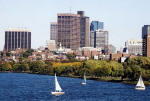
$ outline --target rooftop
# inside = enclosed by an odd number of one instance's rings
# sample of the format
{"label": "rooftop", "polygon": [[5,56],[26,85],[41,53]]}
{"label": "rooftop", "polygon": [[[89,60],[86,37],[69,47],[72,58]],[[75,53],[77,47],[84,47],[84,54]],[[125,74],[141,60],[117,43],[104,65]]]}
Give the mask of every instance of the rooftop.
{"label": "rooftop", "polygon": [[24,31],[28,32],[32,32],[24,28],[9,28],[6,30],[4,31],[23,31],[26,32]]}

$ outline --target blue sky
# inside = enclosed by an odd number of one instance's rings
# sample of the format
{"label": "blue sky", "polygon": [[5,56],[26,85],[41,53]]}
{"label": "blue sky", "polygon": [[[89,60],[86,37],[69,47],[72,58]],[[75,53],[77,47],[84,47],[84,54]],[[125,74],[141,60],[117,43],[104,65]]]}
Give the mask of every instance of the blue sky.
{"label": "blue sky", "polygon": [[45,45],[47,39],[48,41],[50,37],[50,22],[53,22],[57,20],[57,13],[65,13],[70,12],[70,7],[72,13],[76,13],[76,11],[81,10],[85,11],[86,16],[89,16],[91,21],[96,20],[103,21],[105,25],[105,30],[109,30],[109,43],[115,45],[118,49],[122,46],[124,46],[124,42],[129,39],[141,39],[141,29],[143,25],[150,24],[150,10],[149,8],[150,0],[0,0],[0,50],[2,50],[4,46],[4,32],[7,28],[11,27],[16,28],[26,28],[32,31],[32,48],[37,48],[42,45]]}

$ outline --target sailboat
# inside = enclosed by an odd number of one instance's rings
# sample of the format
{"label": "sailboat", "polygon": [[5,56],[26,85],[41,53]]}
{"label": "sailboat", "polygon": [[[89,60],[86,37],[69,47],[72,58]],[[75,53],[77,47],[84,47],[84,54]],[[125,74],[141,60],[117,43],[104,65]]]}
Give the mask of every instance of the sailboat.
{"label": "sailboat", "polygon": [[59,84],[55,73],[55,91],[53,92],[51,92],[51,94],[57,96],[62,95],[66,92],[63,92]]}
{"label": "sailboat", "polygon": [[137,84],[135,88],[137,90],[145,90],[145,86],[142,79],[141,74]]}
{"label": "sailboat", "polygon": [[86,85],[86,77],[84,73],[84,81],[80,84],[85,85]]}

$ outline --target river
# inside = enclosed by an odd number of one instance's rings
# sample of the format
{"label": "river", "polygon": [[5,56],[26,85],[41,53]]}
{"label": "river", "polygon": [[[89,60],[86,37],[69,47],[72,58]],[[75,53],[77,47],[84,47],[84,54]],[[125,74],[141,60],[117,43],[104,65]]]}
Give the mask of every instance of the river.
{"label": "river", "polygon": [[58,77],[58,80],[62,88],[65,92],[65,94],[61,96],[56,97],[56,96],[51,95],[51,91],[54,91],[54,76],[45,75],[41,75],[22,73],[0,73],[0,101],[150,101],[150,86],[146,86],[146,90],[144,91],[138,91],[134,89],[136,85],[129,85],[120,83],[104,82],[91,80],[87,80],[87,85],[85,86],[81,85],[82,79],[65,77]]}

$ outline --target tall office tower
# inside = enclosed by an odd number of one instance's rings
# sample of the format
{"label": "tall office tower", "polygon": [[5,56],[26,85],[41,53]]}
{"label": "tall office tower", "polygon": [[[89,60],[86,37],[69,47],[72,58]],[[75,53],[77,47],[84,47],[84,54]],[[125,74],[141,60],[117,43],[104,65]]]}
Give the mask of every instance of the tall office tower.
{"label": "tall office tower", "polygon": [[96,48],[101,48],[103,53],[107,54],[108,52],[108,31],[98,30],[94,31],[91,31],[90,36],[90,46]]}
{"label": "tall office tower", "polygon": [[142,28],[142,50],[143,56],[150,57],[150,25],[144,25]]}
{"label": "tall office tower", "polygon": [[99,29],[104,29],[104,23],[102,22],[96,21],[92,21],[90,27],[90,31],[95,31]]}
{"label": "tall office tower", "polygon": [[58,35],[57,39],[58,38],[56,42],[57,42],[57,46],[61,41],[62,46],[66,48],[77,49],[80,47],[80,15],[76,14],[66,13],[61,13],[57,15],[58,31]]}
{"label": "tall office tower", "polygon": [[77,14],[81,15],[80,16],[80,32],[81,30],[80,35],[80,47],[88,47],[89,45],[89,17],[87,17],[84,15],[84,11],[77,11]]}
{"label": "tall office tower", "polygon": [[50,40],[55,40],[56,41],[57,40],[57,36],[58,28],[57,22],[52,22],[50,26]]}
{"label": "tall office tower", "polygon": [[6,51],[8,51],[15,50],[19,48],[27,50],[27,49],[31,49],[31,32],[25,29],[21,28],[11,28],[5,31],[5,46],[4,47]]}
{"label": "tall office tower", "polygon": [[140,40],[127,40],[125,43],[125,48],[128,52],[129,54],[136,55],[142,55],[142,41]]}

